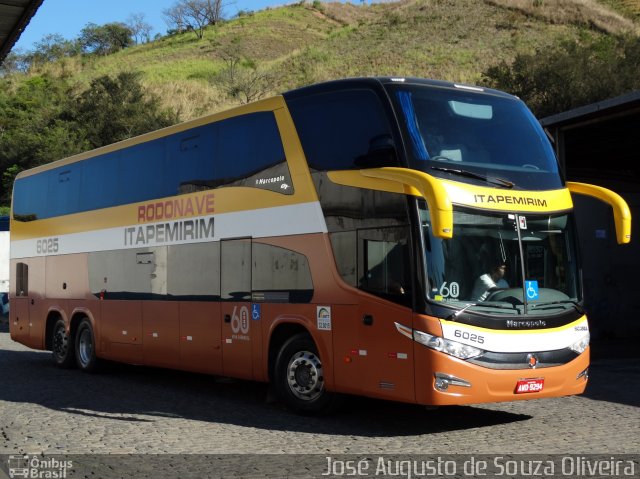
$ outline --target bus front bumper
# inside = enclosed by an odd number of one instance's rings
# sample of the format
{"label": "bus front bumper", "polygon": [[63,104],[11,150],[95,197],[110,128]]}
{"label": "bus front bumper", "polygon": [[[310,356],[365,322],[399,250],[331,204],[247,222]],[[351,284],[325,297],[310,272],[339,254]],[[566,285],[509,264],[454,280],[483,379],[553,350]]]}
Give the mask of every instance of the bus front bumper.
{"label": "bus front bumper", "polygon": [[573,360],[565,364],[550,367],[514,369],[493,369],[476,365],[433,350],[417,347],[416,352],[416,399],[418,403],[428,405],[454,405],[534,399],[581,394],[585,390],[588,379],[589,357],[589,348]]}

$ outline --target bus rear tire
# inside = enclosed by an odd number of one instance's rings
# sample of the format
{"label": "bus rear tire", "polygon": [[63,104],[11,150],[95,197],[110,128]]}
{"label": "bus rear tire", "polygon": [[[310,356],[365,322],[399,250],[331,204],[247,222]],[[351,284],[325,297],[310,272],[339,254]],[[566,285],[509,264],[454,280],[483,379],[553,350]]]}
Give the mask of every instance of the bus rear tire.
{"label": "bus rear tire", "polygon": [[73,341],[71,336],[67,334],[64,319],[58,319],[54,325],[52,331],[51,342],[52,358],[55,365],[59,367],[67,369],[73,367],[75,363],[75,359]]}
{"label": "bus rear tire", "polygon": [[298,334],[287,340],[279,351],[276,360],[274,374],[274,385],[276,394],[282,402],[295,412],[305,414],[317,414],[328,412],[333,402],[333,395],[326,390],[324,382],[322,363],[315,344],[311,337],[307,334]]}
{"label": "bus rear tire", "polygon": [[75,337],[75,357],[78,368],[85,372],[93,372],[97,370],[99,361],[95,352],[95,339],[92,326],[88,319],[83,319],[78,328]]}

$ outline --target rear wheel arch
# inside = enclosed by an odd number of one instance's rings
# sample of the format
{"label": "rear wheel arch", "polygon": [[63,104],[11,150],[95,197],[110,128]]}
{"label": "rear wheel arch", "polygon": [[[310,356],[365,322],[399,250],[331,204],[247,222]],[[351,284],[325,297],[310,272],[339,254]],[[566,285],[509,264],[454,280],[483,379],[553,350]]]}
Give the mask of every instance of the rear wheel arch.
{"label": "rear wheel arch", "polygon": [[70,323],[70,336],[74,339],[79,325],[87,316],[81,313],[75,313],[72,317]]}

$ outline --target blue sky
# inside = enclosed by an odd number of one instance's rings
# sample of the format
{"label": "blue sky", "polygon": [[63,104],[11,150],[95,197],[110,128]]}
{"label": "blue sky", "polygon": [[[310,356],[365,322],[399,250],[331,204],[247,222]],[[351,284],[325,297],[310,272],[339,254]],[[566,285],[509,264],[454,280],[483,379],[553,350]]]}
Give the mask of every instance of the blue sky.
{"label": "blue sky", "polygon": [[[145,14],[145,21],[153,26],[152,37],[158,33],[165,34],[167,27],[161,12],[174,4],[177,0],[45,0],[14,47],[15,52],[19,49],[25,51],[33,48],[33,44],[39,41],[47,34],[59,34],[68,39],[76,38],[87,23],[93,23],[100,25],[112,22],[126,22],[130,14],[141,13]],[[226,2],[225,12],[227,17],[235,15],[239,10],[260,10],[268,6],[277,6],[289,3],[294,3],[295,0],[236,0],[232,2]]]}

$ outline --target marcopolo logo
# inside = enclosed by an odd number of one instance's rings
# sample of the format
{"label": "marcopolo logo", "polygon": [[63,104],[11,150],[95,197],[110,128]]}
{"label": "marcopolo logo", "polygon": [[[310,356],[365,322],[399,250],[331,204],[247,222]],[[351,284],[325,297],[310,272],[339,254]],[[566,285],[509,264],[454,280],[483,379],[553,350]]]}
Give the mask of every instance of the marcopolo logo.
{"label": "marcopolo logo", "polygon": [[255,181],[255,185],[258,186],[282,182],[286,179],[283,175],[281,175],[276,177],[264,178],[256,179]]}
{"label": "marcopolo logo", "polygon": [[10,455],[8,459],[9,478],[57,479],[65,479],[73,466],[73,461],[54,458],[48,458],[36,456],[22,455]]}

